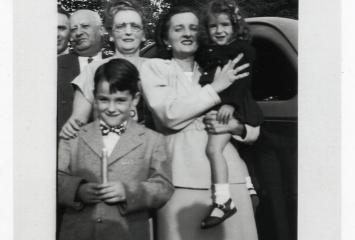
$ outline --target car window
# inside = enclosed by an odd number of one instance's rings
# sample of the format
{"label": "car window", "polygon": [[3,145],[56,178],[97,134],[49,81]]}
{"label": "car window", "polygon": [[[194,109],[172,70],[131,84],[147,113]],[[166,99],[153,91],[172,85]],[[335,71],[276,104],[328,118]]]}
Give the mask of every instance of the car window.
{"label": "car window", "polygon": [[282,48],[270,38],[264,38],[259,36],[253,38],[252,44],[256,50],[256,58],[253,69],[253,75],[252,92],[256,101],[268,101],[287,100],[293,98],[297,93],[297,70],[290,58],[289,54],[286,54],[284,46]]}

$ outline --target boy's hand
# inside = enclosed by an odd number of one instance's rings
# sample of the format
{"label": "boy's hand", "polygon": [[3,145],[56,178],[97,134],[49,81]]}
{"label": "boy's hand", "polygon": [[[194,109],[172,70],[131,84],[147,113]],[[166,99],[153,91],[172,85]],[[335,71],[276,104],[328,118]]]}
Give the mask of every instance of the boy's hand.
{"label": "boy's hand", "polygon": [[100,202],[100,199],[97,193],[98,193],[99,187],[98,189],[99,184],[95,183],[85,183],[81,185],[80,184],[77,195],[80,200],[85,204],[92,204]]}
{"label": "boy's hand", "polygon": [[232,118],[234,111],[235,110],[233,106],[225,104],[221,106],[217,114],[217,121],[220,123],[224,124],[228,124],[229,120]]}
{"label": "boy's hand", "polygon": [[102,184],[99,186],[100,190],[99,189],[100,199],[107,203],[113,203],[124,202],[126,199],[126,195],[124,186],[122,182],[117,182],[119,181],[115,182],[110,182],[103,184]]}

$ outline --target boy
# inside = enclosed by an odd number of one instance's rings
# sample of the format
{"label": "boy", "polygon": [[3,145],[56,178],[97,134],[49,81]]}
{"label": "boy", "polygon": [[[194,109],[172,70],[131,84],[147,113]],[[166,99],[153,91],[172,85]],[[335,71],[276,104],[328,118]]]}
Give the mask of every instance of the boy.
{"label": "boy", "polygon": [[[58,159],[58,203],[66,207],[58,239],[69,240],[109,239],[140,240],[149,239],[149,227],[148,223],[149,211],[161,207],[169,199],[173,192],[173,187],[171,183],[171,165],[167,158],[163,136],[148,129],[130,119],[130,111],[138,104],[139,98],[138,86],[139,76],[137,69],[129,61],[122,59],[114,59],[99,67],[95,73],[94,82],[95,107],[98,113],[98,119],[82,128],[75,139],[60,141]],[[103,148],[107,154],[107,180],[102,182],[102,175]]]}

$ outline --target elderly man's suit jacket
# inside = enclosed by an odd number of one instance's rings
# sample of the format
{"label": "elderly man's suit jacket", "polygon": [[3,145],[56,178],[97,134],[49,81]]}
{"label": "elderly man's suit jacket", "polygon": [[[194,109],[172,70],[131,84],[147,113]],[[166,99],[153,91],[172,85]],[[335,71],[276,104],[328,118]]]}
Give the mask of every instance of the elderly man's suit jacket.
{"label": "elderly man's suit jacket", "polygon": [[74,78],[80,74],[80,68],[78,56],[75,54],[71,53],[59,56],[58,55],[57,62],[58,67],[57,72],[57,134],[70,116],[72,112],[72,106],[74,91],[74,89],[71,83]]}
{"label": "elderly man's suit jacket", "polygon": [[150,211],[163,206],[173,193],[173,187],[171,183],[171,165],[166,153],[165,140],[163,136],[136,123],[132,120],[128,121],[127,129],[118,142],[108,159],[108,181],[122,181],[126,191],[126,202],[118,204],[107,204],[103,202],[97,204],[80,206],[76,199],[76,193],[80,184],[84,181],[101,182],[101,159],[103,143],[98,120],[82,128],[77,138],[70,140],[61,140],[59,147],[58,170],[58,203],[66,207],[60,232],[60,239],[67,240],[89,240],[93,239],[108,240],[114,239],[141,240],[149,239],[149,229],[148,220]]}

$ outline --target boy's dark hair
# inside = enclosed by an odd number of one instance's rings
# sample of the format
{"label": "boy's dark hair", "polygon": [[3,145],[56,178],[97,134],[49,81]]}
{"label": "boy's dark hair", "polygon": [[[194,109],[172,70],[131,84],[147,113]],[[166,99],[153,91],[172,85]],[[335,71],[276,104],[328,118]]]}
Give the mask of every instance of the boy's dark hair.
{"label": "boy's dark hair", "polygon": [[246,40],[250,40],[251,38],[250,34],[250,30],[247,24],[242,16],[240,15],[238,7],[235,0],[211,0],[204,6],[202,20],[204,28],[202,32],[202,39],[203,43],[211,43],[210,38],[208,32],[208,27],[209,17],[214,16],[221,14],[226,14],[229,18],[232,24],[234,32],[233,39]]}
{"label": "boy's dark hair", "polygon": [[100,82],[105,81],[109,83],[109,87],[110,93],[114,93],[118,91],[123,91],[128,90],[133,97],[139,90],[138,87],[138,83],[140,79],[139,77],[139,73],[136,67],[131,63],[127,60],[119,58],[113,59],[108,62],[103,64],[96,70],[94,78],[94,95],[96,96],[97,91],[97,87]]}
{"label": "boy's dark hair", "polygon": [[190,5],[185,5],[180,4],[182,5],[178,5],[171,7],[166,13],[161,16],[158,22],[158,24],[156,32],[156,41],[158,48],[159,52],[159,56],[162,58],[166,58],[170,59],[172,56],[171,50],[168,50],[166,45],[164,41],[168,38],[167,34],[170,26],[170,21],[172,17],[178,14],[183,13],[193,13],[200,21],[200,14],[196,8],[194,6]]}

